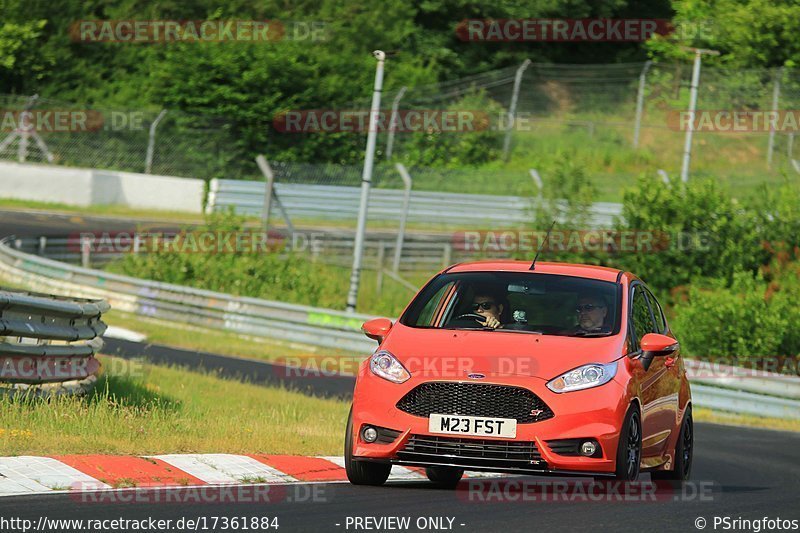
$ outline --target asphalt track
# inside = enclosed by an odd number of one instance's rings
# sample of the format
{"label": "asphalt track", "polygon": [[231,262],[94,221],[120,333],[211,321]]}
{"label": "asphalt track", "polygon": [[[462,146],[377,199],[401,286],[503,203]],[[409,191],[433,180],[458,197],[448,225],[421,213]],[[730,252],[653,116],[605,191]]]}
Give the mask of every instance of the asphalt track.
{"label": "asphalt track", "polygon": [[[381,487],[359,487],[341,483],[286,486],[283,496],[271,502],[245,503],[183,503],[79,502],[75,495],[59,494],[0,498],[0,517],[38,520],[40,516],[64,519],[178,519],[204,517],[208,521],[218,517],[277,517],[281,532],[308,531],[366,531],[347,526],[348,517],[411,517],[410,527],[405,531],[419,531],[415,521],[421,517],[448,517],[454,519],[451,530],[468,532],[501,531],[566,531],[589,530],[612,531],[698,531],[694,523],[700,516],[707,521],[706,531],[722,531],[721,525],[714,529],[714,517],[800,520],[798,497],[800,493],[800,434],[701,424],[696,426],[696,450],[693,480],[681,490],[658,490],[655,502],[634,496],[623,502],[613,491],[594,493],[600,501],[588,499],[571,490],[556,497],[530,491],[510,490],[524,482],[546,481],[554,478],[524,477],[464,482],[457,491],[438,490],[425,482],[397,482]],[[496,501],[506,493],[507,501]],[[75,531],[70,528],[51,531]],[[737,530],[753,531],[754,527]]]}
{"label": "asphalt track", "polygon": [[[775,524],[764,524],[763,519],[796,521],[782,523],[782,529],[797,530],[800,513],[800,434],[697,423],[693,480],[682,488],[664,488],[661,484],[656,495],[636,496],[618,492],[619,487],[588,493],[574,485],[552,485],[561,479],[522,477],[463,482],[457,491],[439,490],[424,482],[395,482],[383,487],[357,487],[344,483],[291,485],[269,501],[225,503],[190,500],[184,502],[132,503],[123,497],[116,501],[81,501],[78,496],[61,493],[1,498],[0,503],[0,532],[22,531],[10,519],[30,519],[35,526],[41,516],[50,519],[172,519],[171,531],[186,531],[175,527],[177,519],[206,519],[197,530],[230,531],[235,528],[223,529],[220,517],[277,517],[281,532],[306,531],[535,531],[544,529],[552,531],[598,530],[603,531],[775,531]],[[97,229],[98,220],[79,217],[0,212],[0,228],[3,234],[30,235]],[[229,365],[230,376],[271,385],[277,371],[264,363],[241,360],[226,363],[213,354],[201,354],[204,368]],[[118,349],[120,356],[143,350],[150,360],[191,365],[198,353],[161,347],[131,346],[122,341],[110,341],[109,349]],[[410,517],[409,528],[376,527],[376,522],[361,522],[364,527],[356,527],[353,520],[358,517]],[[343,377],[343,382],[320,394],[343,395],[352,382]],[[294,383],[299,389],[325,387],[323,378]],[[132,223],[102,220],[102,229],[128,229]],[[442,519],[442,527],[418,527],[417,518]],[[79,531],[75,527],[51,527],[44,531]],[[549,483],[536,491],[530,483]],[[715,525],[715,519],[728,518],[727,529],[724,522]],[[211,527],[216,516],[217,528]],[[735,519],[751,520],[748,524]]]}

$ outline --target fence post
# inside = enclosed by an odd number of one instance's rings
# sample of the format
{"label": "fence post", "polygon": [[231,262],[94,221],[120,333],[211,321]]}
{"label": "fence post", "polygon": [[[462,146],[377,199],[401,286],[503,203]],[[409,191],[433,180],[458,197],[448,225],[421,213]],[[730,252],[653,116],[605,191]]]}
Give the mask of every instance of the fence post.
{"label": "fence post", "polygon": [[688,127],[685,138],[683,158],[681,170],[681,182],[687,182],[689,178],[689,169],[691,157],[692,137],[694,128],[695,114],[696,109],[701,65],[701,57],[703,54],[714,55],[719,55],[719,51],[699,49],[692,49],[695,53],[690,92],[689,113],[689,118]]}
{"label": "fence post", "polygon": [[359,287],[366,227],[370,189],[373,169],[378,117],[380,110],[381,93],[383,84],[384,64],[386,56],[384,51],[376,50],[372,54],[377,60],[370,114],[369,126],[361,186],[361,193],[358,219],[355,237],[354,252],[349,291],[347,296],[346,311],[351,313],[355,312]]}
{"label": "fence post", "polygon": [[[774,86],[772,104],[771,110],[776,113],[778,112],[780,93],[780,86],[783,73],[783,66],[777,69],[774,82]],[[770,121],[770,129],[768,141],[767,164],[770,169],[772,166],[773,154],[774,150],[775,130],[775,126],[774,121]]]}
{"label": "fence post", "polygon": [[446,242],[443,246],[443,268],[450,266],[452,262],[452,242]]}
{"label": "fence post", "polygon": [[503,156],[504,160],[507,160],[509,156],[510,146],[514,125],[514,120],[523,73],[531,63],[530,59],[526,59],[519,67],[516,72],[512,95],[508,113],[508,121],[506,133],[503,146]]}
{"label": "fence post", "polygon": [[402,178],[404,183],[404,195],[397,238],[395,247],[392,267],[392,271],[396,274],[398,273],[400,264],[409,209],[411,189],[412,187],[412,179],[405,167],[400,162],[395,165]]}
{"label": "fence post", "polygon": [[661,169],[658,169],[657,172],[658,175],[664,183],[664,184],[669,185],[671,182],[668,174],[665,170]]}
{"label": "fence post", "polygon": [[262,226],[264,231],[268,230],[269,219],[270,215],[272,200],[274,181],[274,174],[269,164],[263,155],[257,155],[256,160],[257,164],[265,177],[265,190],[262,213]]}
{"label": "fence post", "polygon": [[155,135],[157,126],[167,112],[167,109],[162,109],[150,126],[149,131],[149,136],[147,150],[146,154],[145,171],[146,174],[151,174],[154,153]]}
{"label": "fence post", "polygon": [[40,236],[39,238],[38,255],[40,256],[44,256],[45,254],[47,241],[47,237],[45,236]]}
{"label": "fence post", "polygon": [[376,273],[376,291],[379,296],[382,292],[383,278],[383,268],[385,257],[385,243],[382,239],[378,244],[377,256]]}
{"label": "fence post", "polygon": [[81,264],[83,268],[91,268],[90,254],[91,250],[91,244],[90,239],[86,236],[81,236]]}
{"label": "fence post", "polygon": [[641,121],[643,112],[644,94],[646,86],[646,75],[652,64],[652,61],[646,61],[639,78],[639,84],[637,93],[636,110],[634,130],[633,147],[634,149],[638,148],[640,135]]}
{"label": "fence post", "polygon": [[407,90],[407,86],[403,86],[398,92],[393,101],[386,148],[386,159],[390,160],[392,155],[395,133],[396,124],[399,104],[404,95]]}

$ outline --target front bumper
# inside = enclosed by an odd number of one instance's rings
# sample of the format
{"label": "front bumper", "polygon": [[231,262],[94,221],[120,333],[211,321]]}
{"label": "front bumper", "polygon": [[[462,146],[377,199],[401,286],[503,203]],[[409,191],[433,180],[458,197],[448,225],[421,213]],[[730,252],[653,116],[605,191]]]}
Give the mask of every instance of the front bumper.
{"label": "front bumper", "polygon": [[[417,376],[402,384],[394,384],[367,372],[360,372],[354,393],[353,414],[353,459],[368,460],[420,466],[446,465],[491,472],[558,474],[613,474],[616,466],[615,458],[620,430],[629,402],[623,387],[614,380],[602,386],[580,391],[558,394],[547,389],[543,379],[523,376],[488,377],[479,383],[521,387],[534,392],[553,412],[553,418],[530,423],[518,423],[516,437],[512,439],[447,435],[428,432],[428,417],[412,415],[397,408],[397,402],[418,385],[430,381],[450,381],[462,383],[476,383],[472,380],[432,378]],[[548,441],[564,439],[594,439],[600,444],[601,452],[595,457],[564,455],[554,452]],[[361,428],[366,424],[400,431],[399,436],[390,443],[365,443],[361,437]]]}

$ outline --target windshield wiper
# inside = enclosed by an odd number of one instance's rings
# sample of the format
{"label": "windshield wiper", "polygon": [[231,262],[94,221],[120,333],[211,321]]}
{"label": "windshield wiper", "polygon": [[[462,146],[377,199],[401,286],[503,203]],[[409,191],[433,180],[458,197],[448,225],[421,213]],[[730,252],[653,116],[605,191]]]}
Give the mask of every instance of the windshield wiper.
{"label": "windshield wiper", "polygon": [[592,332],[588,331],[583,331],[579,332],[575,332],[566,336],[573,337],[600,337],[607,336],[611,334],[610,332],[596,331]]}

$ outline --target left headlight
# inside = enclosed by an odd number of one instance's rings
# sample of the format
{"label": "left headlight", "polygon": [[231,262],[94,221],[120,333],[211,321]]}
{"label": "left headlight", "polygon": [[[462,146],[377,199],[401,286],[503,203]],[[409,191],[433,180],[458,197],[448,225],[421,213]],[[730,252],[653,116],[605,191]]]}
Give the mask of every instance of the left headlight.
{"label": "left headlight", "polygon": [[565,373],[547,383],[547,387],[553,392],[560,393],[581,390],[591,388],[605,384],[615,376],[617,369],[617,362],[605,364],[591,364],[582,366]]}
{"label": "left headlight", "polygon": [[410,379],[410,374],[404,366],[388,351],[382,350],[372,354],[370,361],[370,369],[373,374],[395,383],[402,383]]}

